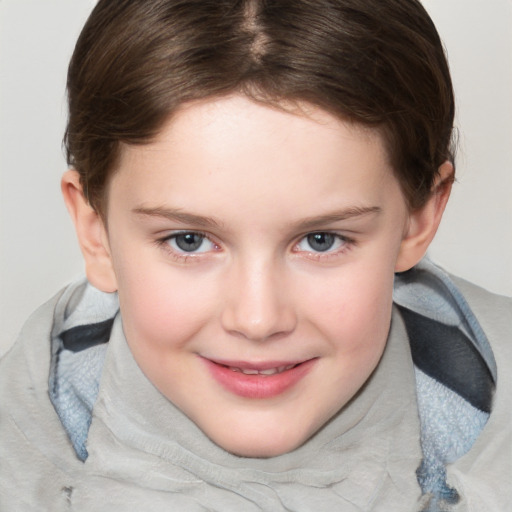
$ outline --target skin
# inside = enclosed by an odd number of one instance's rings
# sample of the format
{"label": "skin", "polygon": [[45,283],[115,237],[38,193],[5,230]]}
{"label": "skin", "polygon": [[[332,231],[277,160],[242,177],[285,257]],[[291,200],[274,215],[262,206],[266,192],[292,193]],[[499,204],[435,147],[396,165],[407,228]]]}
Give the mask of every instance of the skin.
{"label": "skin", "polygon": [[[271,108],[236,95],[187,105],[164,126],[156,140],[145,146],[126,146],[108,188],[107,226],[85,201],[75,171],[70,171],[63,177],[63,191],[83,250],[89,280],[102,291],[118,290],[125,334],[134,358],[149,380],[222,448],[242,456],[267,457],[286,453],[301,445],[346,404],[367,380],[383,354],[390,324],[394,272],[408,269],[421,259],[438,226],[449,192],[449,186],[438,186],[423,209],[409,212],[378,132],[347,123],[313,107],[303,104],[300,113]],[[285,391],[269,397],[244,397],[227,389],[209,372],[204,360],[239,361],[254,365],[310,361],[307,373]],[[185,239],[176,233],[201,233],[205,237],[194,252],[180,249]],[[333,233],[333,247],[311,245],[311,233]],[[449,163],[441,166],[439,183],[453,171]]]}

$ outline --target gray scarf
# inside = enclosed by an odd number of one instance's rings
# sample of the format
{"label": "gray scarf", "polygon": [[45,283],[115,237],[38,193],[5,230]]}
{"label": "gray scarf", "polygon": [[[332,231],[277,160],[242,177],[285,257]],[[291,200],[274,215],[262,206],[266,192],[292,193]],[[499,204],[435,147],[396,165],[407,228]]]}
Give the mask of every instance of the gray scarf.
{"label": "gray scarf", "polygon": [[[394,312],[387,348],[376,371],[353,400],[305,444],[293,452],[269,459],[239,458],[220,449],[148,382],[130,355],[122,330],[116,297],[103,294],[82,283],[68,289],[60,301],[55,316],[50,396],[78,455],[92,473],[103,474],[96,486],[104,487],[113,504],[150,503],[153,511],[173,505],[176,510],[293,510],[394,511],[440,510],[443,505],[457,502],[458,494],[445,483],[445,465],[466,453],[487,421],[494,382],[492,353],[484,335],[462,296],[445,273],[426,261],[410,272],[397,278],[395,298],[401,313]],[[439,361],[447,360],[449,370],[454,366],[453,356],[443,347],[454,347],[467,374],[460,383]],[[466,382],[478,380],[480,387],[468,393]],[[94,497],[102,493],[83,491],[93,508]],[[455,343],[445,343],[448,335]]]}

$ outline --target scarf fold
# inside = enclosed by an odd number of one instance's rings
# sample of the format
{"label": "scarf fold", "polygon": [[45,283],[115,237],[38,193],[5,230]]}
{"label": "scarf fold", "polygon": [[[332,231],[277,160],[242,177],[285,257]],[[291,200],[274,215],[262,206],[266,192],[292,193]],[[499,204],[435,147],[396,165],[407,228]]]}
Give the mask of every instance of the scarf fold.
{"label": "scarf fold", "polygon": [[104,477],[123,482],[123,500],[137,500],[137,487],[141,485],[142,474],[152,503],[166,494],[173,505],[178,492],[181,502],[199,503],[207,509],[210,504],[222,511],[256,510],[279,511],[342,510],[346,511],[389,510],[409,512],[417,509],[421,493],[414,474],[421,458],[418,435],[419,426],[414,387],[414,373],[404,328],[400,315],[394,314],[390,337],[380,364],[358,395],[315,435],[293,452],[267,459],[244,458],[230,454],[210,441],[193,422],[157,391],[141,372],[134,360],[124,338],[120,316],[115,320],[88,439],[88,457],[86,463],[89,471],[100,471]]}

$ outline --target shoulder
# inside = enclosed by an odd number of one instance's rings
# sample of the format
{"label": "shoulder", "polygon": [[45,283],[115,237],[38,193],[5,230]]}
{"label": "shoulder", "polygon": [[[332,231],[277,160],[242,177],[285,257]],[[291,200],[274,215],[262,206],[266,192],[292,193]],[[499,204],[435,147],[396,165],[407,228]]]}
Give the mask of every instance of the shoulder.
{"label": "shoulder", "polygon": [[48,387],[51,358],[51,336],[53,325],[54,312],[63,291],[61,291],[32,314],[26,323],[13,347],[0,361],[0,461],[0,510],[24,510],[28,507],[41,505],[43,509],[47,499],[54,503],[53,496],[60,496],[63,482],[67,481],[69,477],[63,475],[64,468],[71,470],[74,464],[74,453],[48,396]]}
{"label": "shoulder", "polygon": [[506,380],[512,384],[512,298],[492,293],[474,284],[459,278],[453,276],[453,280],[464,296],[469,306],[485,333],[493,352],[497,367],[498,381],[498,387]]}
{"label": "shoulder", "polygon": [[18,391],[17,384],[24,376],[28,378],[34,383],[48,380],[48,373],[51,357],[51,334],[55,307],[63,291],[61,291],[37,309],[29,318],[24,325],[17,339],[12,347],[0,360],[0,389],[1,403],[5,404],[5,399],[1,394],[6,391],[6,385],[9,389],[6,398],[13,395],[13,391]]}
{"label": "shoulder", "polygon": [[510,389],[512,389],[512,298],[494,294],[461,278],[453,277],[453,280],[463,295],[486,335],[492,350],[496,366],[496,387],[491,414],[485,427],[470,451],[448,469],[449,480],[460,490],[465,499],[461,506],[467,506],[469,510],[507,510],[512,500],[512,493],[509,483],[512,473],[512,402],[510,398]]}
{"label": "shoulder", "polygon": [[492,293],[483,288],[456,276],[451,276],[454,282],[464,296],[470,307],[486,332],[495,334],[499,338],[508,336],[512,344],[512,298]]}

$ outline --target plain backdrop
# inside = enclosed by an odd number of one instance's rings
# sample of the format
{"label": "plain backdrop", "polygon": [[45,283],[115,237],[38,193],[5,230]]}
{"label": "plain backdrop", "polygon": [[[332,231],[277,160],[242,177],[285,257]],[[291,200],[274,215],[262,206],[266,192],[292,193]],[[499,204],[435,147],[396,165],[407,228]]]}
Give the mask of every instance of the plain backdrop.
{"label": "plain backdrop", "polygon": [[[0,319],[1,323],[0,354],[8,349],[28,315],[62,286],[82,273],[83,267],[72,226],[60,196],[59,178],[66,168],[61,146],[66,116],[65,79],[67,64],[80,29],[94,4],[94,0],[0,0]],[[512,295],[512,0],[425,0],[424,4],[435,22],[447,49],[457,96],[457,123],[460,141],[457,163],[458,180],[441,228],[430,252],[431,257],[453,272],[498,293]]]}

